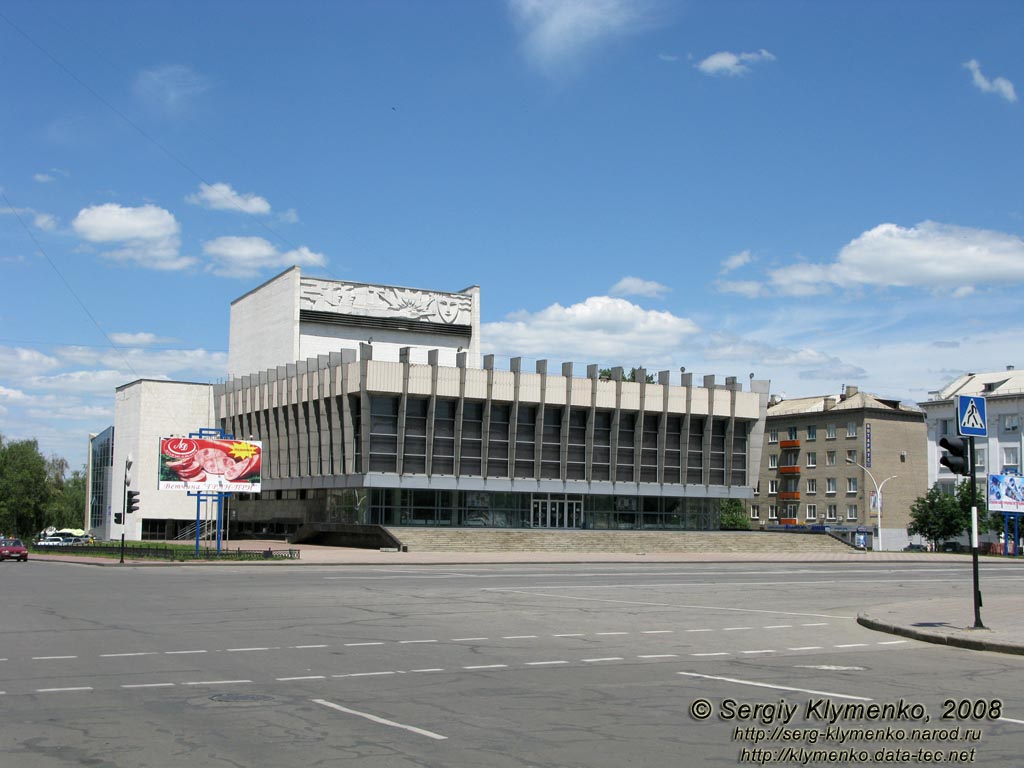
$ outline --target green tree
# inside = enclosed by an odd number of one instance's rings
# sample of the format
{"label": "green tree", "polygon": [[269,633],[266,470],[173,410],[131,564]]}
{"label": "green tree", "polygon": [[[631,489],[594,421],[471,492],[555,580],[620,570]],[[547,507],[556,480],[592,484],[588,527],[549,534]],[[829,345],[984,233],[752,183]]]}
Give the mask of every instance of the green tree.
{"label": "green tree", "polygon": [[747,514],[742,503],[737,500],[732,499],[721,502],[720,507],[720,524],[719,526],[721,530],[748,530],[750,526]]}
{"label": "green tree", "polygon": [[[632,382],[636,382],[639,369],[634,367],[624,374],[623,381]],[[611,373],[612,369],[608,368],[599,370],[599,378],[604,379],[611,379]],[[645,377],[646,383],[654,383],[655,379],[653,374],[646,374]]]}
{"label": "green tree", "polygon": [[89,528],[86,519],[86,480],[84,468],[72,472],[69,477],[61,477],[58,485],[55,486],[55,492],[47,512],[48,522],[58,528]]}
{"label": "green tree", "polygon": [[[970,525],[970,508],[965,512],[959,496],[945,494],[936,483],[924,497],[918,497],[911,507],[910,513],[911,523],[907,529],[909,535],[920,535],[936,545],[943,541],[961,535]],[[969,487],[965,498],[970,499]]]}
{"label": "green tree", "polygon": [[47,462],[40,453],[36,440],[6,442],[0,435],[0,530],[6,534],[29,537],[46,527],[48,517],[47,510],[53,495],[53,486],[47,471]]}

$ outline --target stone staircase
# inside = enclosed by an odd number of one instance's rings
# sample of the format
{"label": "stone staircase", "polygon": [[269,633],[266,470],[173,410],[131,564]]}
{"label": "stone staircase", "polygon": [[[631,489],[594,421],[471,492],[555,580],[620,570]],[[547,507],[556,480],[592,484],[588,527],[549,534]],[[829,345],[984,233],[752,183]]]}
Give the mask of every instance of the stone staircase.
{"label": "stone staircase", "polygon": [[857,550],[827,534],[751,531],[619,531],[583,530],[492,529],[387,527],[387,531],[410,552],[552,552],[621,553],[789,553],[848,554]]}

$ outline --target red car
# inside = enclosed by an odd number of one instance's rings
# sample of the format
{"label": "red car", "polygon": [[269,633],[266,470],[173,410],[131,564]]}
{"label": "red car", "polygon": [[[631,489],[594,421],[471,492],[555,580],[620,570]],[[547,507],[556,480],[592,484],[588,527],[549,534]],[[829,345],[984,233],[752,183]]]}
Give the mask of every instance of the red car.
{"label": "red car", "polygon": [[20,539],[4,539],[0,541],[0,561],[7,559],[15,559],[24,562],[28,561],[28,550]]}

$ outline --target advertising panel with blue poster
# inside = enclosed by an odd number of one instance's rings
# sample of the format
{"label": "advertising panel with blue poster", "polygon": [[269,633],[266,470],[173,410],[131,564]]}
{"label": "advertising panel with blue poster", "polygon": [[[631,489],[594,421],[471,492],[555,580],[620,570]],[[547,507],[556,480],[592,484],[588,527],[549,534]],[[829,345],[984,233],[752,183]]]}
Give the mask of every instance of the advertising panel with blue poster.
{"label": "advertising panel with blue poster", "polygon": [[1015,512],[1024,513],[1024,476],[1005,474],[993,474],[989,476],[988,491],[988,506],[989,510],[1001,512]]}

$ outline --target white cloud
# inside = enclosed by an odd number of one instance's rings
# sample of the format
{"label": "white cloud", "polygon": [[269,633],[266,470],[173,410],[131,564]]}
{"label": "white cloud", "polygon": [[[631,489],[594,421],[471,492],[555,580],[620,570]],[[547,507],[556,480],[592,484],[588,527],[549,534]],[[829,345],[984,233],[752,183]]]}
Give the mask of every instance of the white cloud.
{"label": "white cloud", "polygon": [[34,180],[39,183],[46,183],[54,181],[54,177],[48,174],[44,173],[36,173],[33,177]]}
{"label": "white cloud", "polygon": [[109,336],[111,341],[118,346],[147,346],[162,342],[168,341],[168,339],[159,337],[154,334],[146,332],[141,332],[137,333],[111,333]]}
{"label": "white cloud", "polygon": [[298,223],[299,219],[297,212],[293,207],[278,214],[278,220],[282,222],[291,224]]}
{"label": "white cloud", "polygon": [[26,401],[28,398],[25,393],[19,390],[7,388],[1,385],[0,386],[0,400],[11,402],[18,401]]}
{"label": "white cloud", "polygon": [[210,185],[201,182],[199,192],[190,195],[185,198],[187,202],[205,207],[212,210],[232,210],[252,214],[268,214],[272,210],[269,202],[263,197],[253,194],[241,194],[235,191],[229,184],[221,182]]}
{"label": "white cloud", "polygon": [[657,282],[630,276],[626,276],[619,280],[609,291],[610,295],[617,296],[627,296],[634,295],[655,298],[660,298],[672,289]]}
{"label": "white cloud", "polygon": [[767,50],[762,49],[756,52],[738,54],[725,51],[714,53],[695,65],[702,72],[709,75],[739,76],[746,74],[750,69],[750,65],[766,61],[773,61],[777,58]]}
{"label": "white cloud", "polygon": [[283,267],[294,265],[305,266],[324,266],[327,260],[323,255],[313,252],[305,246],[283,253],[279,252],[271,243],[260,237],[225,236],[204,243],[204,253],[211,258],[212,263],[208,268],[216,274],[231,277],[247,277],[255,275],[264,269]]}
{"label": "white cloud", "polygon": [[763,286],[760,282],[754,281],[726,281],[722,280],[714,283],[716,289],[721,292],[726,293],[734,293],[751,298],[755,298],[759,296],[763,293]]}
{"label": "white cloud", "polygon": [[120,247],[103,254],[107,257],[117,260],[137,262],[140,266],[161,270],[174,270],[183,269],[195,263],[195,258],[180,255],[179,225],[174,216],[166,210],[153,205],[137,207],[124,207],[117,204],[109,203],[86,208],[80,211],[72,223],[73,228],[80,237],[90,242],[106,244],[117,243]]}
{"label": "white cloud", "polygon": [[36,372],[52,370],[60,367],[60,361],[56,358],[45,354],[37,350],[18,347],[0,347],[0,375],[12,380],[23,375],[28,371]]}
{"label": "white cloud", "polygon": [[651,22],[653,3],[648,0],[509,0],[509,7],[516,20],[524,30],[526,55],[531,62],[543,70],[553,73],[567,66],[572,66],[589,51],[607,39],[627,34]]}
{"label": "white cloud", "polygon": [[137,75],[134,84],[134,91],[136,96],[151,106],[168,113],[176,113],[181,111],[191,99],[202,94],[212,87],[212,82],[206,77],[186,65],[170,64],[143,70]]}
{"label": "white cloud", "polygon": [[752,262],[753,258],[750,250],[745,250],[730,256],[723,261],[721,272],[726,273],[733,271]]}
{"label": "white cloud", "polygon": [[978,61],[973,59],[962,65],[971,72],[973,85],[983,92],[997,94],[1009,102],[1016,102],[1017,98],[1013,83],[1006,78],[998,77],[990,80],[983,75]]}
{"label": "white cloud", "polygon": [[659,53],[658,56],[659,60],[667,62],[675,62],[679,60],[679,56],[673,54]]}
{"label": "white cloud", "polygon": [[1002,284],[1024,282],[1024,241],[1017,236],[995,231],[969,228],[926,221],[907,229],[891,223],[882,224],[864,233],[843,247],[836,261],[830,264],[796,264],[776,270],[770,274],[773,292],[790,295],[810,295],[829,291],[835,286],[859,285],[893,287],[915,287],[953,291],[966,296],[964,289],[983,284]]}
{"label": "white cloud", "polygon": [[692,320],[674,315],[670,312],[646,310],[624,299],[598,296],[567,307],[556,303],[536,313],[520,312],[510,315],[507,320],[485,324],[482,335],[488,347],[508,355],[547,356],[560,357],[565,360],[580,359],[581,355],[597,361],[655,365],[672,358],[682,344],[692,339],[700,330]]}
{"label": "white cloud", "polygon": [[33,224],[39,229],[46,231],[54,231],[57,227],[57,219],[53,214],[39,212],[35,214]]}

